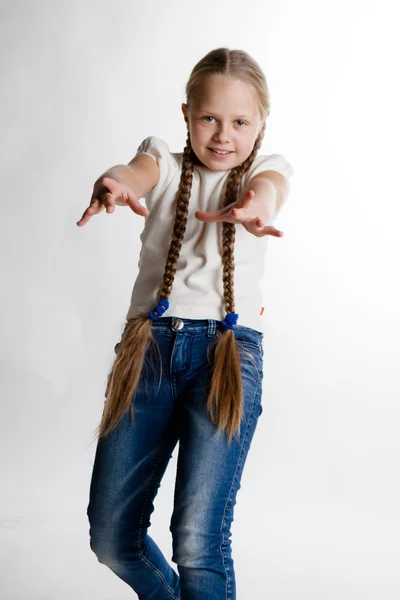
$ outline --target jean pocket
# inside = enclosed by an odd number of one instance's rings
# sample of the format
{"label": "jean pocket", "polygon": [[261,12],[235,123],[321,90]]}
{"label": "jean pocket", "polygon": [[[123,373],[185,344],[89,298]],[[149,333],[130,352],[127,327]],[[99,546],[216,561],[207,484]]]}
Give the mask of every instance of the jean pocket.
{"label": "jean pocket", "polygon": [[262,358],[263,354],[263,334],[249,328],[243,327],[238,326],[235,330],[235,338],[238,343],[239,347],[243,347],[252,350],[257,351]]}

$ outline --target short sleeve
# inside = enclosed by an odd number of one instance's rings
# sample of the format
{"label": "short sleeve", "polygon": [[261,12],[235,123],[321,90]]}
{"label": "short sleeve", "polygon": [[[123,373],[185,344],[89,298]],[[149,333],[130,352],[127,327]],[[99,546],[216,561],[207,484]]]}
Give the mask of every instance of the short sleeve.
{"label": "short sleeve", "polygon": [[158,182],[150,192],[145,197],[147,208],[162,195],[172,180],[178,167],[176,160],[171,153],[166,142],[160,138],[154,136],[150,136],[142,141],[137,150],[136,156],[143,154],[150,156],[157,162],[160,170],[160,177]]}
{"label": "short sleeve", "polygon": [[243,188],[246,187],[252,178],[262,172],[270,170],[277,171],[287,178],[290,178],[294,173],[293,168],[283,155],[275,154],[269,155],[261,155],[256,157],[248,170],[243,177]]}

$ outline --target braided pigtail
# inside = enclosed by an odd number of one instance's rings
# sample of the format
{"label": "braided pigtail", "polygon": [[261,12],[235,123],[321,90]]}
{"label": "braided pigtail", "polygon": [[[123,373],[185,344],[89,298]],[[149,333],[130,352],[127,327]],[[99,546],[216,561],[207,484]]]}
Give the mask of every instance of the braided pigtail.
{"label": "braided pigtail", "polygon": [[[230,442],[235,434],[240,435],[240,425],[243,412],[243,398],[242,381],[239,350],[235,339],[234,330],[239,315],[235,313],[234,288],[234,258],[235,224],[223,222],[222,245],[223,275],[223,285],[226,316],[222,323],[227,331],[218,337],[214,347],[214,368],[208,400],[208,408],[211,417],[219,430],[226,429]],[[231,170],[226,186],[224,207],[236,201],[239,187],[242,177],[252,164],[262,143],[266,126],[265,121],[263,127],[248,158],[239,166]]]}
{"label": "braided pigtail", "polygon": [[142,371],[147,350],[152,346],[160,353],[158,345],[152,333],[152,322],[160,317],[169,307],[168,299],[172,290],[178,260],[186,228],[188,209],[191,192],[193,173],[193,156],[189,134],[183,154],[181,177],[176,199],[176,216],[173,228],[171,244],[168,252],[159,303],[149,313],[140,315],[128,321],[126,325],[119,344],[117,354],[108,377],[106,391],[106,400],[100,424],[95,432],[100,438],[104,437],[116,427],[129,407],[131,408],[131,418],[134,419],[134,398]]}

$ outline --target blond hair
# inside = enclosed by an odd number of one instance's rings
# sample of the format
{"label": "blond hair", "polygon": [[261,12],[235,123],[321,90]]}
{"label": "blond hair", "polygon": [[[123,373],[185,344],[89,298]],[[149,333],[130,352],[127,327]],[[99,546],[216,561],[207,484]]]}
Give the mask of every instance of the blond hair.
{"label": "blond hair", "polygon": [[[198,160],[192,149],[189,132],[183,153],[181,176],[176,198],[176,214],[170,247],[168,252],[158,305],[146,314],[141,314],[127,322],[107,381],[106,400],[100,424],[97,429],[99,437],[104,437],[118,424],[129,407],[134,419],[134,399],[147,351],[152,344],[160,354],[158,345],[152,333],[152,323],[169,307],[168,299],[172,290],[178,260],[185,233],[194,166]],[[234,326],[238,316],[235,312],[234,287],[234,258],[235,224],[223,222],[222,247],[224,304],[227,315],[222,323],[227,330],[209,345],[209,362],[214,365],[207,405],[210,416],[219,431],[226,431],[230,443],[235,433],[239,434],[243,408],[243,398],[240,355],[234,332]],[[205,78],[213,75],[222,74],[242,81],[250,85],[256,93],[261,117],[264,121],[263,127],[248,158],[241,164],[230,171],[227,179],[224,202],[224,206],[236,201],[241,179],[253,162],[261,145],[265,130],[265,121],[269,113],[269,93],[264,75],[258,64],[244,51],[219,48],[210,52],[195,65],[186,86],[187,105],[200,90]]]}

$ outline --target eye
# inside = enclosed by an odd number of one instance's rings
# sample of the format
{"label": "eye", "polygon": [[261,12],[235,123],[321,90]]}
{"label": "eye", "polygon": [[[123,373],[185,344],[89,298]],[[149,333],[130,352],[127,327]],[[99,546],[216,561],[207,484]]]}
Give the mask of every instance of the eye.
{"label": "eye", "polygon": [[[206,115],[208,116],[204,116],[200,118],[203,120],[207,120],[205,121],[209,123],[212,122],[207,119],[216,119],[212,116]],[[248,124],[244,121],[240,119],[239,119],[235,121],[237,122],[236,123],[242,124],[238,126],[241,128],[245,125],[247,125]]]}

